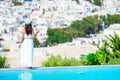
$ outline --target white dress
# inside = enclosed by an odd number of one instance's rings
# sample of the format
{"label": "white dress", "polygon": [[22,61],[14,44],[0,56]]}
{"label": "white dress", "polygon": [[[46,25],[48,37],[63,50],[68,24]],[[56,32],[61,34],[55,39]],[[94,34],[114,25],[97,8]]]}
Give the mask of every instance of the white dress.
{"label": "white dress", "polygon": [[29,35],[25,34],[24,37],[24,39],[19,50],[19,62],[22,68],[23,67],[32,67],[33,60],[34,46],[32,36],[33,35]]}

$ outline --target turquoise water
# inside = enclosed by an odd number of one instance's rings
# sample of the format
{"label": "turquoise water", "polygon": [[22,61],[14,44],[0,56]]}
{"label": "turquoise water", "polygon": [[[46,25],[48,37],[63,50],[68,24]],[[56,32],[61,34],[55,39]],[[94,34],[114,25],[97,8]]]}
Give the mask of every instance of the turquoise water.
{"label": "turquoise water", "polygon": [[0,80],[120,80],[120,65],[115,65],[117,66],[113,65],[115,66],[93,66],[71,67],[53,67],[49,68],[51,67],[43,68],[34,68],[30,70],[28,69],[0,69]]}

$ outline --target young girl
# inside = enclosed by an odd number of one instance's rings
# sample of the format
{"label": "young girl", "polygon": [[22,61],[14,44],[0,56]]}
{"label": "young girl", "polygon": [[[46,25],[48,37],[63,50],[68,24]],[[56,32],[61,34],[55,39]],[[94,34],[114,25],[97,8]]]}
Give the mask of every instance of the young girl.
{"label": "young girl", "polygon": [[31,69],[32,67],[33,60],[34,46],[33,39],[35,35],[34,33],[34,29],[32,28],[32,24],[31,19],[30,21],[29,19],[25,21],[25,26],[22,30],[22,35],[20,39],[20,43],[18,47],[19,47],[19,62],[21,66],[21,67],[25,67]]}

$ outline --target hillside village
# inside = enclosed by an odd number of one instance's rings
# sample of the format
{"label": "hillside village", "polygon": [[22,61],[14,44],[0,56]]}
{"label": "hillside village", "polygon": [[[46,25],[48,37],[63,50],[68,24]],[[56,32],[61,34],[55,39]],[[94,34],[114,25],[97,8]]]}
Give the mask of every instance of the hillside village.
{"label": "hillside village", "polygon": [[[102,0],[100,1],[104,4],[102,6],[98,6],[93,4],[93,2],[91,3],[85,0],[79,0],[79,4],[74,0],[32,0],[34,1],[28,0],[17,0],[23,4],[21,5],[14,5],[11,0],[3,0],[1,1],[0,2],[0,34],[2,39],[9,41],[13,41],[18,42],[20,37],[20,34],[26,18],[30,18],[32,20],[32,24],[35,30],[35,32],[39,31],[38,35],[37,36],[39,40],[41,43],[44,42],[47,37],[47,29],[50,28],[62,28],[69,27],[70,24],[74,21],[78,20],[82,20],[82,18],[93,15],[106,15],[107,18],[107,14],[120,14],[120,1],[118,0]],[[81,44],[80,39],[77,39],[73,40],[74,44],[78,45]],[[97,36],[100,38],[104,38],[104,34],[102,34]],[[92,42],[90,41],[89,41],[85,39],[86,42]],[[97,40],[94,42],[98,42],[98,37]],[[82,41],[84,41],[85,40],[81,40]],[[104,33],[106,33],[105,31]],[[8,6],[5,6],[6,5]],[[104,27],[104,24],[103,25]],[[92,39],[93,41],[93,38]]]}
{"label": "hillside village", "polygon": [[[69,27],[69,26],[72,22],[77,20],[81,20],[85,17],[95,15],[106,15],[107,18],[107,14],[120,14],[120,0],[102,0],[100,1],[104,4],[102,6],[98,6],[93,4],[93,2],[91,3],[85,0],[79,0],[80,3],[79,4],[74,0],[32,0],[17,0],[23,4],[21,5],[14,5],[11,0],[0,0],[0,40],[1,38],[0,45],[10,46],[10,53],[17,53],[18,51],[18,47],[17,49],[18,43],[17,43],[19,40],[22,27],[23,29],[24,23],[26,18],[30,18],[32,21],[33,28],[35,29],[35,32],[39,31],[37,37],[41,43],[44,42],[47,37],[47,29],[50,28],[64,28]],[[113,24],[109,28],[105,30],[100,34],[95,34],[98,36],[94,36],[90,38],[81,38],[73,39],[73,42],[64,44],[58,44],[59,48],[53,47],[40,48],[35,49],[35,52],[38,53],[44,53],[48,54],[53,53],[61,53],[63,57],[64,56],[69,56],[69,57],[73,56],[78,57],[79,54],[77,54],[78,52],[83,53],[95,52],[97,49],[96,47],[91,45],[91,44],[93,40],[97,43],[104,38],[104,35],[109,35],[107,34],[112,33],[116,30],[120,33],[118,30],[118,26],[120,26],[120,24]],[[68,55],[68,53],[73,52],[75,51],[70,51],[73,47],[71,49],[71,46],[77,47],[72,50],[78,51],[74,54]],[[3,54],[2,49],[2,48],[0,48],[0,50]],[[87,49],[88,51],[83,50],[83,48]],[[78,50],[81,48],[82,50],[82,52]],[[85,43],[82,45],[83,41]],[[65,49],[64,51],[62,48],[62,47]],[[4,39],[4,41],[1,40]],[[12,57],[8,58],[11,59],[11,58]]]}

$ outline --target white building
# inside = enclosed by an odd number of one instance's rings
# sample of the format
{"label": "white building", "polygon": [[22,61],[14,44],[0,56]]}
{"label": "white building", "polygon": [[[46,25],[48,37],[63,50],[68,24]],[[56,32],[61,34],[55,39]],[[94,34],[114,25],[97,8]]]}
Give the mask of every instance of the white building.
{"label": "white building", "polygon": [[108,34],[113,35],[115,31],[119,36],[120,34],[120,24],[112,24],[114,25],[110,25],[107,29],[104,29],[104,35],[108,36],[110,35]]}

